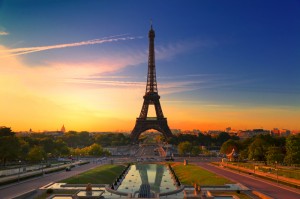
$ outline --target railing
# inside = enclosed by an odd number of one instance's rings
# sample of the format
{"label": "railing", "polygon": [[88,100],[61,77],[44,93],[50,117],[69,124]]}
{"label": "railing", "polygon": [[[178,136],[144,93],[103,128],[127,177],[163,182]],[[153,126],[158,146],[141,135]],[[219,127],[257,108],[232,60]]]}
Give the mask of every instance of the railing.
{"label": "railing", "polygon": [[147,117],[146,120],[157,120],[157,117]]}

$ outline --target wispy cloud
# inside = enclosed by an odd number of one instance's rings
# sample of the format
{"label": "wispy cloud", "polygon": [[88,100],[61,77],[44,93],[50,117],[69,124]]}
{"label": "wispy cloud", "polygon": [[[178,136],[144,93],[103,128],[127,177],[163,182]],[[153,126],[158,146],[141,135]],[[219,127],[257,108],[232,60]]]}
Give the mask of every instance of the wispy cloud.
{"label": "wispy cloud", "polygon": [[[160,94],[165,95],[177,93],[182,93],[191,91],[202,90],[208,90],[206,89],[214,90],[219,89],[217,90],[228,91],[235,90],[244,85],[251,84],[252,80],[246,80],[242,78],[238,78],[230,75],[210,74],[195,74],[191,75],[183,75],[178,78],[178,76],[170,76],[167,78],[158,78],[159,80],[158,85],[159,83],[158,89]],[[85,85],[98,86],[110,88],[115,87],[122,88],[126,87],[131,88],[141,88],[143,89],[146,85],[146,79],[138,77],[132,76],[113,75],[109,76],[104,75],[100,76],[86,75],[88,76],[76,78],[69,78],[65,82]]]}
{"label": "wispy cloud", "polygon": [[73,47],[88,45],[100,44],[104,43],[121,41],[138,39],[142,38],[141,36],[135,37],[128,37],[130,36],[125,37],[122,35],[117,35],[119,36],[104,37],[106,38],[90,40],[72,43],[62,44],[51,45],[47,46],[29,47],[20,48],[10,49],[0,51],[0,53],[9,53],[9,55],[6,54],[5,56],[13,56],[27,54],[42,51],[54,49],[58,49],[62,48]]}
{"label": "wispy cloud", "polygon": [[112,81],[102,80],[84,79],[70,79],[65,81],[71,83],[87,84],[91,84],[99,86],[99,85],[113,87],[111,86],[124,87],[129,87],[133,88],[134,86],[137,87],[144,87],[145,85],[145,83],[144,82],[126,81]]}
{"label": "wispy cloud", "polygon": [[216,42],[204,40],[194,39],[195,40],[180,41],[163,45],[156,46],[156,59],[160,60],[163,59],[168,59],[172,58],[177,55],[185,52],[188,51],[192,50],[196,48],[203,47],[207,48],[208,47],[213,47],[217,46],[217,43]]}
{"label": "wispy cloud", "polygon": [[9,33],[5,31],[0,31],[0,35],[2,36],[5,35],[9,35]]}

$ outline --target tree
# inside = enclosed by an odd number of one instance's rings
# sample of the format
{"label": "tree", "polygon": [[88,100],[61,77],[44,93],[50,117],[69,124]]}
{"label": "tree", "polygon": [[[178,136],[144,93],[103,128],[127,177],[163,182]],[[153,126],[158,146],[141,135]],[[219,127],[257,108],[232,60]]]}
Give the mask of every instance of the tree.
{"label": "tree", "polygon": [[95,143],[93,144],[89,147],[89,155],[96,156],[102,156],[104,152],[104,151],[101,145]]}
{"label": "tree", "polygon": [[205,135],[201,133],[199,133],[197,139],[199,145],[204,146],[209,146],[211,142],[211,136],[209,135]]}
{"label": "tree", "polygon": [[33,146],[35,147],[31,148],[28,154],[28,160],[34,162],[39,162],[43,160],[43,158],[46,158],[46,154],[43,148],[44,147],[38,146]]}
{"label": "tree", "polygon": [[54,140],[52,137],[44,137],[46,138],[42,138],[39,140],[39,144],[41,147],[42,145],[46,153],[51,153],[56,150],[56,148]]}
{"label": "tree", "polygon": [[300,134],[296,134],[298,135],[291,135],[287,137],[286,142],[285,149],[286,147],[286,155],[284,159],[284,162],[288,165],[296,164],[300,164]]}
{"label": "tree", "polygon": [[239,146],[238,142],[231,139],[229,140],[228,140],[222,144],[220,151],[220,153],[224,154],[228,154],[231,153],[232,149],[234,148],[237,153],[239,150]]}
{"label": "tree", "polygon": [[224,132],[221,132],[216,138],[216,142],[217,146],[220,146],[225,142],[231,138],[231,137],[228,133]]}
{"label": "tree", "polygon": [[185,142],[181,142],[178,146],[178,151],[180,155],[186,155],[186,154],[191,152],[192,148],[192,144],[190,142],[186,141]]}
{"label": "tree", "polygon": [[193,146],[191,150],[191,154],[194,156],[198,156],[201,152],[201,150],[199,146]]}
{"label": "tree", "polygon": [[29,143],[24,140],[25,139],[19,138],[20,149],[19,154],[19,159],[24,160],[26,159],[30,149],[30,147]]}
{"label": "tree", "polygon": [[81,131],[83,132],[78,133],[78,141],[79,141],[78,145],[82,147],[90,146],[92,143],[92,141],[90,137],[89,132],[85,131]]}
{"label": "tree", "polygon": [[5,166],[7,161],[16,159],[18,157],[20,149],[20,144],[18,139],[15,135],[15,133],[11,131],[11,128],[5,127],[0,127],[0,160],[3,164]]}
{"label": "tree", "polygon": [[176,136],[174,136],[170,138],[167,138],[167,142],[171,144],[176,145],[178,144],[178,137]]}
{"label": "tree", "polygon": [[55,154],[53,155],[57,156],[64,155],[68,155],[70,154],[70,150],[67,145],[63,140],[59,139],[54,141],[55,149]]}
{"label": "tree", "polygon": [[244,160],[248,159],[249,153],[249,147],[254,140],[256,138],[250,137],[252,138],[248,138],[244,140],[240,140],[239,143],[239,158],[240,160]]}
{"label": "tree", "polygon": [[82,148],[75,148],[74,150],[72,147],[70,151],[73,156],[88,156],[89,154],[90,147],[86,147]]}
{"label": "tree", "polygon": [[272,146],[268,148],[266,159],[267,159],[268,164],[274,164],[275,162],[280,163],[282,163],[284,159],[284,155],[282,151],[282,149],[283,148],[279,147]]}
{"label": "tree", "polygon": [[270,147],[269,140],[268,142],[269,137],[263,136],[257,136],[254,141],[250,144],[248,151],[248,157],[250,160],[263,161],[266,163],[266,156],[268,149],[269,145]]}
{"label": "tree", "polygon": [[70,147],[74,148],[79,147],[79,137],[77,132],[75,131],[69,131],[69,132],[64,134],[63,139],[67,144]]}
{"label": "tree", "polygon": [[12,132],[11,128],[7,127],[0,127],[0,137],[7,136],[14,136],[15,134],[16,133]]}
{"label": "tree", "polygon": [[17,159],[18,156],[20,151],[20,144],[18,138],[13,135],[8,135],[10,136],[1,136],[0,139],[0,160],[5,167],[7,161],[13,160]]}

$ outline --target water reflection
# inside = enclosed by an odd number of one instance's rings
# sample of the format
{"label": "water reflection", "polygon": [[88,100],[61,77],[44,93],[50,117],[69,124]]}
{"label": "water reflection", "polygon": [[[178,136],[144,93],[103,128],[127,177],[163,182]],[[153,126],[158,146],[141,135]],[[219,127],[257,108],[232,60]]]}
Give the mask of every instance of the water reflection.
{"label": "water reflection", "polygon": [[177,188],[174,184],[174,182],[166,166],[158,164],[138,164],[136,165],[132,165],[128,173],[120,186],[119,185],[118,191],[133,193],[140,190],[139,189],[141,184],[149,184],[150,186],[151,191],[155,192],[156,193],[168,192],[174,190],[178,189]]}

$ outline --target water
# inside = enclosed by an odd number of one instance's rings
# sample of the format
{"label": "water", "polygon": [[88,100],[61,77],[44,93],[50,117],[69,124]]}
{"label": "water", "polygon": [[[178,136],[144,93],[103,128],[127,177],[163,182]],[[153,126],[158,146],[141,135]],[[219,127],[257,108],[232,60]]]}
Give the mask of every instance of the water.
{"label": "water", "polygon": [[159,193],[168,192],[172,191],[177,190],[177,186],[174,185],[175,181],[172,178],[170,173],[166,166],[158,164],[137,164],[131,166],[128,173],[117,190],[121,192],[131,193],[133,194],[139,190],[141,184],[149,184],[150,186],[150,190],[154,193]]}

